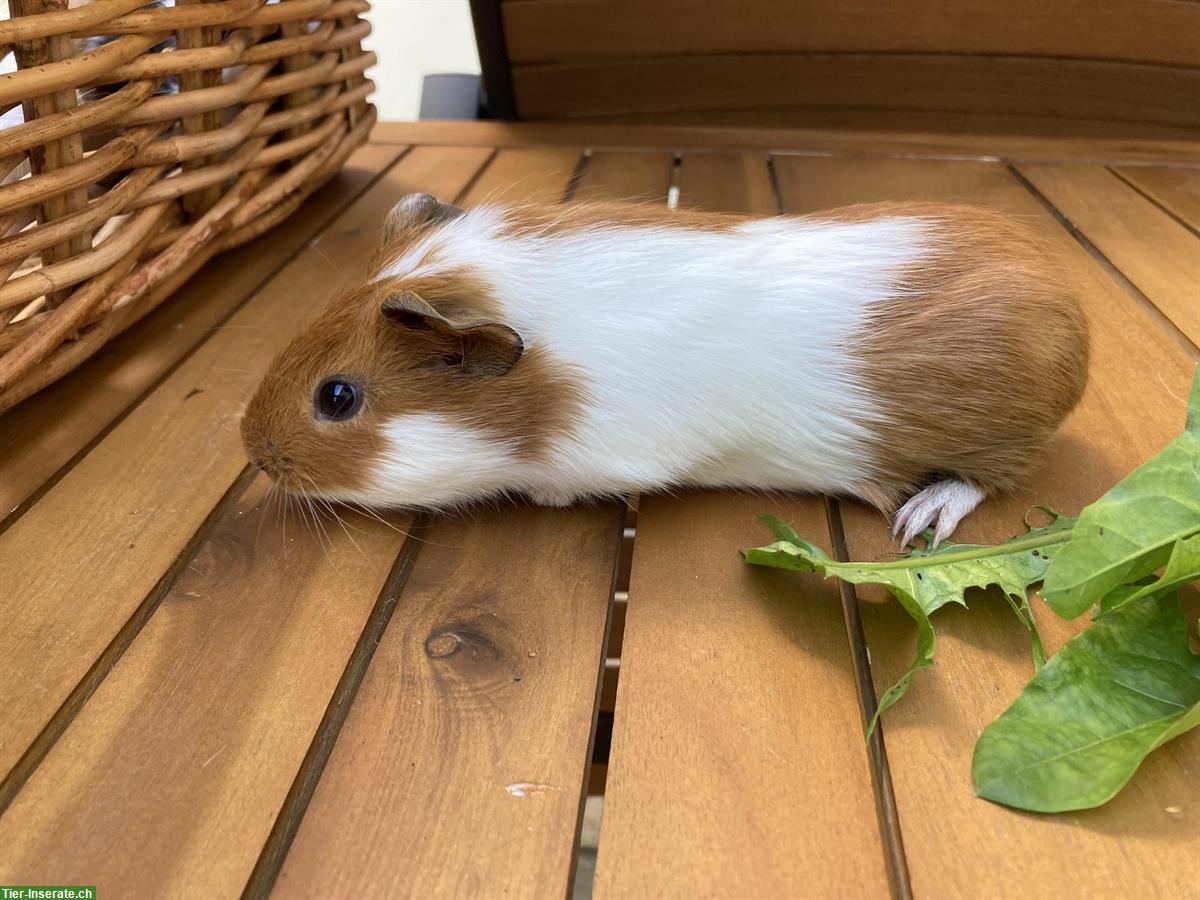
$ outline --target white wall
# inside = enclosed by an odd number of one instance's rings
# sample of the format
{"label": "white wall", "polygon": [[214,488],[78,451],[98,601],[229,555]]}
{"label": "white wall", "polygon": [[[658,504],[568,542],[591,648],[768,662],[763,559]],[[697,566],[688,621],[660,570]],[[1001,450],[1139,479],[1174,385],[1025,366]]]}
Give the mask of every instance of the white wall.
{"label": "white wall", "polygon": [[372,0],[372,10],[366,17],[372,21],[373,33],[364,43],[365,47],[376,52],[380,62],[368,73],[378,88],[372,98],[382,119],[416,119],[418,112],[422,77],[427,74],[458,73],[478,73],[480,69],[467,0]]}
{"label": "white wall", "polygon": [[[467,0],[373,0],[371,12],[366,15],[373,25],[373,32],[363,44],[377,53],[380,62],[368,74],[376,84],[377,90],[372,98],[382,119],[416,119],[418,112],[422,77],[427,74],[456,73],[478,74],[480,70]],[[8,0],[0,0],[0,19],[8,19]],[[10,55],[9,64],[16,66]]]}

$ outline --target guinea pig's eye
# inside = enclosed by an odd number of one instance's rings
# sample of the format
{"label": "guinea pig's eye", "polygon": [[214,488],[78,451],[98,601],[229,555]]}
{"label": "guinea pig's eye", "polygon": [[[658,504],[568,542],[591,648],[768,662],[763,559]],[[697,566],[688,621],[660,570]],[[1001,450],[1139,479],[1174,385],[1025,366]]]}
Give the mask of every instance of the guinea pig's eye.
{"label": "guinea pig's eye", "polygon": [[341,378],[331,378],[322,383],[316,392],[316,407],[321,417],[332,420],[344,420],[356,414],[360,406],[360,392],[357,386]]}

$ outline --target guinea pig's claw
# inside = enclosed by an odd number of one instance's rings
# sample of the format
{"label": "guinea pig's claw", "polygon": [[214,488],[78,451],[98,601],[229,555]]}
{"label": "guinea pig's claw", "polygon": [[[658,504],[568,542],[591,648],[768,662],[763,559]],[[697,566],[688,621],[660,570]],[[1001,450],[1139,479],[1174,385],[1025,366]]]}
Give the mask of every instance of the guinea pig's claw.
{"label": "guinea pig's claw", "polygon": [[897,511],[892,533],[894,538],[903,528],[902,546],[911,546],[916,537],[936,522],[933,539],[929,549],[935,549],[940,543],[951,535],[961,519],[974,509],[985,495],[981,489],[972,484],[954,479],[948,479],[929,486],[916,494]]}
{"label": "guinea pig's claw", "polygon": [[922,503],[914,503],[915,497],[901,509],[897,516],[893,531],[893,538],[902,531],[901,546],[911,546],[916,538],[937,518],[937,510],[928,504]]}

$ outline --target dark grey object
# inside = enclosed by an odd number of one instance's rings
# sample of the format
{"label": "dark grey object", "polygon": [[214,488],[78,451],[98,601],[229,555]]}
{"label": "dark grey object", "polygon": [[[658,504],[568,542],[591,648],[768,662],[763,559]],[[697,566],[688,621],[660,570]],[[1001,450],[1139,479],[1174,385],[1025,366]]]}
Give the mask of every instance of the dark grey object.
{"label": "dark grey object", "polygon": [[436,74],[425,76],[423,80],[418,119],[461,119],[472,120],[479,117],[480,107],[480,76],[471,74]]}

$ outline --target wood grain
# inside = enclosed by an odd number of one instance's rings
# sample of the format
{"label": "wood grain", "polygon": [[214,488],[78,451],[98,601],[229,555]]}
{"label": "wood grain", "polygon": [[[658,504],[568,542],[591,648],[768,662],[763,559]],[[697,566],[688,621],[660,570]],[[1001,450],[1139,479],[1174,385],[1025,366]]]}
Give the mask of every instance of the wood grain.
{"label": "wood grain", "polygon": [[400,603],[377,650],[281,872],[272,896],[561,897],[567,892],[582,791],[588,776],[588,754],[620,522],[619,508],[607,506],[570,510],[500,508],[436,524],[422,550]]}
{"label": "wood grain", "polygon": [[[1189,861],[1200,827],[1195,803],[1194,760],[1200,735],[1191,734],[1155,752],[1120,797],[1098,810],[1062,816],[1027,816],[973,797],[969,762],[977,734],[1017,696],[1031,674],[1028,639],[999,596],[974,596],[970,610],[944,608],[933,620],[939,635],[936,667],[919,675],[909,695],[885,717],[889,755],[915,896],[931,897],[1064,895],[1098,897],[1195,896]],[[988,500],[962,524],[955,539],[994,542],[1018,532],[1028,506],[1041,502],[1073,514],[1180,432],[1193,359],[1162,331],[1142,305],[1116,286],[1030,193],[1001,166],[974,162],[888,161],[782,158],[774,160],[786,209],[795,213],[893,196],[985,204],[1020,216],[1063,247],[1064,265],[1080,285],[1093,329],[1093,367],[1085,400],[1052,443],[1030,486],[1013,495]],[[876,591],[862,590],[863,613],[879,690],[902,674],[913,654],[913,629],[902,611]],[[845,503],[847,542],[854,559],[874,559],[896,550],[878,513]],[[1063,622],[1035,603],[1049,652],[1087,623]]]}
{"label": "wood grain", "polygon": [[108,896],[237,896],[243,886],[400,546],[408,519],[394,516],[389,524],[346,510],[344,527],[324,516],[320,535],[294,511],[286,518],[265,501],[268,482],[262,475],[222,521],[122,657],[0,819],[0,878],[6,883],[88,883]]}
{"label": "wood grain", "polygon": [[656,58],[612,61],[575,61],[513,68],[513,80],[519,117],[529,119],[694,109],[770,108],[780,106],[859,107],[998,114],[1017,114],[1066,119],[1104,119],[1186,126],[1200,129],[1200,109],[1194,101],[1200,90],[1200,70],[1085,60],[1006,57],[899,54],[767,55]]}
{"label": "wood grain", "polygon": [[1018,171],[1066,217],[1068,221],[1196,346],[1200,346],[1200,238],[1105,168],[1086,166],[1021,166]]}
{"label": "wood grain", "polygon": [[[940,135],[950,138],[992,136],[1002,138],[990,148],[996,153],[1013,141],[1073,140],[1106,139],[1118,150],[1145,140],[1187,141],[1196,139],[1195,127],[1093,119],[1054,119],[1032,115],[904,110],[870,107],[778,106],[764,109],[748,105],[732,109],[695,109],[589,116],[578,124],[641,127],[688,126],[710,134],[714,129],[790,131],[800,129],[824,131],[831,138],[842,132],[889,132],[907,138],[910,134]],[[873,155],[901,155],[882,148]]]}
{"label": "wood grain", "polygon": [[36,676],[26,667],[7,667],[0,671],[0,705],[5,711],[5,727],[0,733],[0,772],[7,773],[137,607],[141,604],[245,465],[236,428],[241,409],[275,350],[301,327],[298,303],[318,304],[361,276],[376,242],[375,234],[388,208],[411,190],[437,190],[453,195],[464,186],[489,155],[487,150],[414,150],[339,218],[222,327],[221,339],[210,341],[182,364],[0,538],[0,621],[0,653],[38,659]]}
{"label": "wood grain", "polygon": [[[72,373],[0,417],[0,446],[6,448],[0,460],[0,520],[16,509],[108,427],[186,355],[212,334],[215,327],[368,187],[405,150],[403,146],[366,146],[351,154],[342,172],[271,233],[223,256],[197,274],[156,311],[97,353],[83,370]],[[55,421],[55,428],[45,428],[46,421]]]}
{"label": "wood grain", "polygon": [[[671,183],[674,155],[667,152],[648,152],[608,151],[601,150],[590,154],[578,184],[571,198],[574,201],[609,199],[665,203]],[[621,195],[614,197],[611,185],[621,184]]]}
{"label": "wood grain", "polygon": [[[900,128],[894,119],[886,129],[856,127],[838,130],[811,127],[801,128],[712,127],[599,123],[582,120],[569,122],[383,122],[373,128],[371,140],[379,143],[503,147],[568,145],[578,147],[662,150],[668,148],[784,151],[898,157],[1006,159],[1021,162],[1096,162],[1132,165],[1166,165],[1200,169],[1200,141],[1122,137],[1031,136],[1022,128],[1019,134],[953,133],[940,129],[913,130]],[[929,121],[915,116],[917,123]]]}
{"label": "wood grain", "polygon": [[[582,795],[588,781],[591,741],[621,526],[621,509],[611,503],[568,510],[550,510],[508,505],[436,523],[422,549],[401,601],[380,643],[275,885],[274,896],[565,896],[570,883]],[[468,204],[490,197],[562,199],[576,168],[579,151],[515,150],[500,153],[470,190]]]}
{"label": "wood grain", "polygon": [[680,207],[696,206],[740,213],[769,215],[778,212],[777,201],[769,173],[765,154],[694,153],[684,157],[678,176]]}
{"label": "wood grain", "polygon": [[465,203],[528,201],[546,203],[555,203],[561,201],[581,158],[579,150],[574,148],[518,148],[498,153],[472,188]]}
{"label": "wood grain", "polygon": [[[746,567],[737,550],[771,540],[755,515],[769,510],[828,547],[824,505],[818,497],[787,499],[723,492],[690,492],[678,497],[644,496],[640,501],[595,886],[597,898],[694,897],[882,896],[888,891],[854,679],[836,587],[817,578],[797,577]],[[679,174],[680,204],[742,212],[771,213],[776,206],[763,156],[685,156]]]}
{"label": "wood grain", "polygon": [[831,5],[821,0],[704,0],[658,0],[652,4],[633,0],[526,0],[503,3],[504,33],[511,62],[516,65],[579,59],[686,55],[872,52],[1020,55],[1168,63],[1192,68],[1200,62],[1200,9],[1189,3],[1162,3],[1151,0],[1117,0],[1100,5],[1086,0],[1060,0],[1052,5],[1033,0],[1012,0],[1002,5],[976,0],[932,4],[925,0],[860,0],[854,4]]}
{"label": "wood grain", "polygon": [[1123,167],[1116,170],[1118,174],[1179,218],[1196,232],[1200,234],[1200,171],[1178,170],[1172,169]]}

